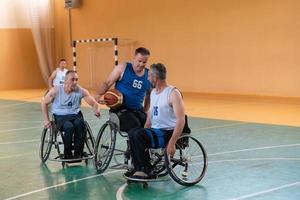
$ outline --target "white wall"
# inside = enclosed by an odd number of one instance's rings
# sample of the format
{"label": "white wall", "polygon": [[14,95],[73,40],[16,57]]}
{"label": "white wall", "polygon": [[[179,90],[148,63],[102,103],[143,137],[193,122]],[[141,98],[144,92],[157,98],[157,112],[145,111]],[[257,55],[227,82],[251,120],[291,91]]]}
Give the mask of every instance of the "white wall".
{"label": "white wall", "polygon": [[[53,4],[54,0],[0,0],[0,29],[24,28],[31,28],[31,19],[34,20],[37,18],[42,18],[49,13],[49,8],[53,7],[53,5],[49,7],[49,4]],[[52,21],[49,26],[54,27]],[[50,24],[42,24],[44,25],[48,25]]]}
{"label": "white wall", "polygon": [[0,0],[0,27],[1,29],[12,28],[30,28],[30,21],[27,6],[30,2],[30,0]]}

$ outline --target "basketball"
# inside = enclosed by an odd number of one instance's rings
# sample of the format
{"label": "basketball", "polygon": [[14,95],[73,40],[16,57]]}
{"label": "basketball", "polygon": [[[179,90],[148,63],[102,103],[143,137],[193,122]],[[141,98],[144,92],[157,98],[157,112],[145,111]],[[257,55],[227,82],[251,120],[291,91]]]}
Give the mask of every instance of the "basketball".
{"label": "basketball", "polygon": [[113,89],[109,90],[105,93],[103,97],[104,97],[104,101],[107,106],[114,109],[117,108],[122,105],[123,101],[123,96],[121,92],[116,89]]}

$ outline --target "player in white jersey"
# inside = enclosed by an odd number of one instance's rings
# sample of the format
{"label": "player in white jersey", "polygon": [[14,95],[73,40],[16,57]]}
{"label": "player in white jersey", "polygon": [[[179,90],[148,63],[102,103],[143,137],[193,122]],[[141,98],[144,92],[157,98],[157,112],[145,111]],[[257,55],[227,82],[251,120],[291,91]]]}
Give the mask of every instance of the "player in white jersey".
{"label": "player in white jersey", "polygon": [[60,59],[59,63],[59,67],[52,73],[48,80],[48,86],[49,90],[55,86],[63,85],[64,83],[66,72],[69,70],[65,67],[67,67],[67,63],[65,59]]}
{"label": "player in white jersey", "polygon": [[149,80],[154,88],[151,93],[150,98],[150,109],[148,113],[146,124],[144,129],[134,129],[129,132],[129,139],[135,172],[131,177],[137,179],[143,179],[148,177],[149,173],[150,163],[149,153],[145,150],[149,148],[167,148],[167,154],[173,156],[176,150],[175,145],[177,139],[181,136],[185,123],[185,115],[184,106],[181,94],[178,89],[167,84],[166,79],[166,69],[164,65],[160,63],[150,65]]}

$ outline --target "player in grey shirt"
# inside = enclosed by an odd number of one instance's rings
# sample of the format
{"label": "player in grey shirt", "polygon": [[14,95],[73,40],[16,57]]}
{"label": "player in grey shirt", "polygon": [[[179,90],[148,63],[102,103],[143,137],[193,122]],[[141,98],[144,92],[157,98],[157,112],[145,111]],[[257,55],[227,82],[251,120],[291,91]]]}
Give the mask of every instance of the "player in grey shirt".
{"label": "player in grey shirt", "polygon": [[[78,158],[82,157],[85,134],[86,134],[84,122],[80,111],[81,101],[82,98],[92,107],[97,117],[101,116],[100,115],[100,106],[95,100],[89,93],[88,91],[77,84],[78,80],[78,75],[76,71],[69,70],[66,74],[65,81],[64,85],[56,86],[50,89],[42,101],[42,108],[44,119],[44,126],[50,128],[51,124],[48,113],[48,105],[53,102],[52,107],[52,114],[54,115],[57,126],[61,125],[61,129],[64,133],[63,137],[64,147],[64,159]],[[74,134],[74,156],[72,150],[72,141]]]}

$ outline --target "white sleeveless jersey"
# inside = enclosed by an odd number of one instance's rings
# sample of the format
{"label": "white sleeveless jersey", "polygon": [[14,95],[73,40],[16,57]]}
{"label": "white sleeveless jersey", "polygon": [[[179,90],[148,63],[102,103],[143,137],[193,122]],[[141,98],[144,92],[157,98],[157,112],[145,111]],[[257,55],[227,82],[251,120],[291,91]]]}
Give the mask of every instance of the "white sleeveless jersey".
{"label": "white sleeveless jersey", "polygon": [[65,75],[68,70],[66,69],[63,70],[63,71],[58,68],[56,68],[56,76],[54,80],[53,81],[53,85],[55,86],[62,85],[64,84],[65,76]]}
{"label": "white sleeveless jersey", "polygon": [[153,89],[151,93],[150,99],[150,103],[151,123],[151,128],[156,128],[160,129],[169,130],[174,129],[174,128],[176,124],[176,118],[173,109],[170,105],[170,95],[172,91],[175,88],[172,86],[168,86],[159,94],[158,95],[156,89]]}

